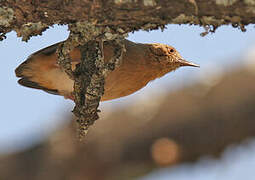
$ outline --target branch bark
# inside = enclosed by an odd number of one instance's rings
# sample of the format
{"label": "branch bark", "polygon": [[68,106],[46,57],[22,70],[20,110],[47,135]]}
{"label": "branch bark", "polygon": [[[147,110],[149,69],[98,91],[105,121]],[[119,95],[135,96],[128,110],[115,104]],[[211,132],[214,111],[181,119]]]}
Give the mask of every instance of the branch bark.
{"label": "branch bark", "polygon": [[69,24],[80,21],[88,21],[93,23],[97,26],[108,26],[114,29],[120,28],[125,32],[131,32],[141,29],[148,30],[162,28],[167,24],[194,24],[204,26],[212,26],[212,31],[219,26],[225,24],[231,24],[235,27],[240,27],[243,31],[245,25],[254,23],[255,5],[255,0],[210,0],[206,1],[202,0],[122,0],[96,0],[92,1],[84,0],[58,0],[54,1],[48,0],[29,0],[25,1],[5,0],[0,0],[0,32],[3,36],[11,30],[15,30],[19,36],[23,37],[23,40],[28,40],[30,36],[39,34],[47,28],[55,24]]}
{"label": "branch bark", "polygon": [[[99,110],[97,109],[99,105],[100,100],[104,93],[104,89],[105,79],[109,72],[114,70],[116,66],[120,65],[120,63],[124,49],[125,49],[123,41],[125,35],[119,32],[114,32],[108,27],[98,27],[94,25],[87,21],[83,22],[79,22],[69,25],[70,33],[69,38],[65,42],[61,43],[58,49],[58,63],[62,69],[68,74],[70,78],[74,80],[74,91],[73,93],[75,105],[73,112],[78,119],[77,120],[79,127],[79,136],[80,141],[86,135],[90,126],[99,118],[98,114]],[[115,53],[109,63],[104,63],[103,42],[105,41],[116,41],[115,46]],[[81,62],[76,67],[74,71],[71,68],[70,51],[77,46],[79,46],[81,53]]]}

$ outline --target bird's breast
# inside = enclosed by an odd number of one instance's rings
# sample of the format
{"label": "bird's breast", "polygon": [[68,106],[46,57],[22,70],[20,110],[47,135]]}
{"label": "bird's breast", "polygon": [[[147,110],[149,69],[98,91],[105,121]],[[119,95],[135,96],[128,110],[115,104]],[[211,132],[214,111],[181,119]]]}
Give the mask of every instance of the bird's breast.
{"label": "bird's breast", "polygon": [[130,63],[128,65],[125,63],[119,67],[109,74],[106,79],[105,86],[105,92],[103,97],[102,98],[103,101],[108,100],[114,99],[125,96],[129,95],[137,91],[147,85],[148,82],[154,79],[153,73],[152,73],[145,68],[147,67],[137,65]]}

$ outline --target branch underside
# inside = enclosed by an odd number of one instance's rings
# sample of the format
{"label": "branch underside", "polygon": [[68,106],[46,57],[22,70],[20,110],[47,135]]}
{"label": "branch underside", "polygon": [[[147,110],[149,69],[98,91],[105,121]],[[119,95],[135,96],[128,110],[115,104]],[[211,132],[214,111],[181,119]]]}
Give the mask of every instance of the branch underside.
{"label": "branch underside", "polygon": [[245,25],[255,23],[254,15],[255,15],[255,0],[211,0],[207,1],[201,0],[121,0],[107,0],[103,1],[99,0],[92,1],[84,0],[85,1],[77,0],[54,1],[48,0],[40,1],[36,0],[30,1],[1,0],[0,3],[0,35],[3,36],[9,31],[14,30],[26,41],[32,36],[41,34],[42,31],[55,24],[69,24],[80,21],[88,21],[97,26],[104,27],[109,27],[116,30],[119,28],[126,33],[135,31],[140,29],[147,30],[162,28],[168,24],[194,24],[204,26],[210,25],[214,29],[223,24],[231,24],[235,27],[240,27],[243,31]]}

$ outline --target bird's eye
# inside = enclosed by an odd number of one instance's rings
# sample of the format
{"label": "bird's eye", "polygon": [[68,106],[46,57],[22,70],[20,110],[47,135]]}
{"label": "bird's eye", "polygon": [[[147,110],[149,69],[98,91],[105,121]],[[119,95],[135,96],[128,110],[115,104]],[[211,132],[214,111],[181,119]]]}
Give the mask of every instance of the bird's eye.
{"label": "bird's eye", "polygon": [[174,51],[174,49],[170,49],[170,52],[173,53]]}

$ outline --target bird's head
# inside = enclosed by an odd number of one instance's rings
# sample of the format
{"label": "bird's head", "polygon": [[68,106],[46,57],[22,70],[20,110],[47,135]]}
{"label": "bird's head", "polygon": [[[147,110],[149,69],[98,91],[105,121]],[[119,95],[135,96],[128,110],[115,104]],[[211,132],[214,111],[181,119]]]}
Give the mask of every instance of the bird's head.
{"label": "bird's head", "polygon": [[173,47],[168,45],[157,43],[153,44],[150,44],[149,48],[152,55],[155,61],[153,62],[158,65],[159,65],[165,69],[169,70],[167,71],[169,72],[183,66],[187,66],[200,67],[200,66],[194,63],[188,61],[183,58],[177,50]]}

